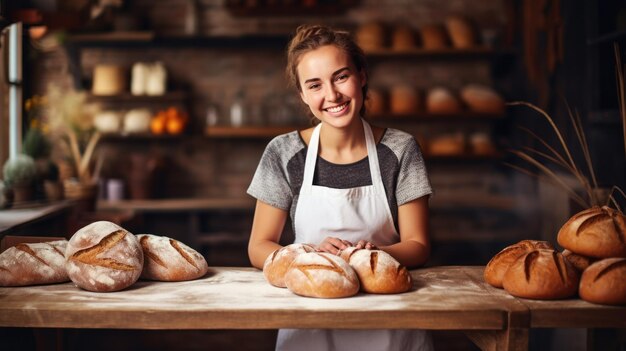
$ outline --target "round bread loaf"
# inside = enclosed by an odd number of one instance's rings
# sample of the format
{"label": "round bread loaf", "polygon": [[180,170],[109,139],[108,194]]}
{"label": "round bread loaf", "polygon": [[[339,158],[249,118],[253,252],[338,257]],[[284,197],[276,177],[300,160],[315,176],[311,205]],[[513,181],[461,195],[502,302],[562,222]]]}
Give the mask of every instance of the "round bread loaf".
{"label": "round bread loaf", "polygon": [[626,257],[626,216],[617,211],[607,206],[595,207],[580,212],[571,217],[562,227],[559,232],[557,238],[558,242],[562,247],[580,255],[598,258]]}
{"label": "round bread loaf", "polygon": [[444,27],[440,25],[433,24],[431,25],[425,25],[420,28],[420,32],[423,46],[425,50],[440,50],[445,49],[449,47],[449,40],[448,36]]}
{"label": "round bread loaf", "polygon": [[428,113],[435,114],[454,114],[459,113],[463,110],[459,101],[453,94],[450,90],[442,87],[437,87],[429,90],[427,94],[426,101],[426,109]]}
{"label": "round bread loaf", "polygon": [[386,103],[386,99],[385,95],[382,90],[374,88],[370,88],[368,92],[368,97],[366,101],[366,106],[368,115],[374,118],[379,117],[387,111]]}
{"label": "round bread loaf", "polygon": [[316,251],[313,245],[297,243],[295,244],[291,244],[276,250],[266,258],[263,268],[263,273],[267,281],[272,285],[283,288],[286,288],[285,275],[290,265],[297,256],[301,254]]}
{"label": "round bread loaf", "polygon": [[416,42],[414,33],[412,28],[406,25],[399,25],[394,28],[392,35],[391,42],[391,46],[392,50],[397,51],[410,51],[416,49]]}
{"label": "round bread loaf", "polygon": [[341,251],[340,255],[356,272],[360,282],[361,290],[368,293],[381,294],[391,294],[405,292],[412,288],[412,278],[406,267],[402,266],[397,260],[384,251],[378,250],[358,249],[353,246]]}
{"label": "round bread loaf", "polygon": [[49,284],[69,281],[65,265],[65,259],[64,255],[67,244],[67,240],[55,240],[55,241],[36,243],[22,243],[9,248],[0,254],[0,286],[21,286],[45,284]]}
{"label": "round bread loaf", "polygon": [[512,295],[519,297],[533,299],[558,299],[570,297],[576,294],[578,288],[579,278],[579,274],[575,268],[557,251],[548,249],[536,249],[525,254],[514,261],[506,271],[503,278],[503,286],[506,291]]}
{"label": "round bread loaf", "polygon": [[588,256],[579,255],[574,253],[566,249],[562,251],[562,255],[581,273],[586,269],[593,263],[597,260]]}
{"label": "round bread loaf", "polygon": [[393,114],[401,114],[406,115],[416,113],[420,108],[421,103],[420,95],[416,88],[408,85],[400,85],[390,88],[390,112]]}
{"label": "round bread loaf", "polygon": [[373,23],[367,23],[362,25],[357,29],[355,37],[358,44],[364,51],[374,51],[379,50],[385,46],[385,27],[380,23],[371,22]]}
{"label": "round bread loaf", "polygon": [[583,272],[579,289],[579,294],[582,299],[589,302],[601,304],[616,305],[626,304],[626,258],[608,258],[596,262],[592,264]]}
{"label": "round bread loaf", "polygon": [[461,89],[460,94],[462,100],[473,112],[489,114],[502,114],[505,109],[505,105],[504,101],[496,91],[489,87],[477,84],[469,84]]}
{"label": "round bread loaf", "polygon": [[502,280],[506,271],[515,260],[526,253],[535,249],[553,249],[552,245],[547,241],[523,240],[515,244],[506,247],[493,257],[486,266],[484,272],[484,278],[486,282],[495,287],[502,288]]}
{"label": "round bread loaf", "polygon": [[143,267],[143,253],[139,242],[134,235],[116,224],[106,221],[99,221],[90,224],[77,231],[70,239],[65,254],[67,271],[70,278],[76,285],[83,289],[98,292],[106,292],[122,290],[136,282],[140,275]]}
{"label": "round bread loaf", "polygon": [[208,265],[204,257],[195,250],[177,240],[167,237],[148,234],[141,234],[137,236],[144,254],[144,263],[142,272],[140,277],[144,279],[163,281],[183,281],[196,279],[205,275],[208,270]]}
{"label": "round bread loaf", "polygon": [[346,261],[339,257],[328,253],[311,252],[298,255],[292,263],[285,275],[285,282],[288,289],[298,295],[310,297],[325,298],[335,298],[348,297],[357,294],[359,290],[359,280],[354,270]]}

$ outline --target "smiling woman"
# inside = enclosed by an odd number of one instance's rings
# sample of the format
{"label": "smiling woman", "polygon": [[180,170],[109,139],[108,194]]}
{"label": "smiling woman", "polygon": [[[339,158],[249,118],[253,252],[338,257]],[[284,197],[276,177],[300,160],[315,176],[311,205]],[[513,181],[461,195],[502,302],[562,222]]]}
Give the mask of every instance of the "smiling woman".
{"label": "smiling woman", "polygon": [[[431,189],[419,146],[411,134],[394,129],[386,129],[370,126],[363,118],[366,114],[364,103],[368,89],[368,74],[363,52],[352,40],[349,33],[320,26],[301,26],[289,45],[287,75],[316,122],[316,127],[280,135],[270,142],[263,155],[248,191],[257,201],[248,250],[251,263],[261,269],[267,257],[280,248],[279,242],[288,214],[291,218],[296,243],[309,244],[318,251],[334,255],[349,247],[383,250],[405,266],[415,267],[425,263],[430,251],[428,232],[428,200]],[[430,336],[421,330],[279,330],[277,350],[370,350],[431,350]],[[310,296],[325,296],[312,291]],[[328,286],[315,281],[314,286]]]}

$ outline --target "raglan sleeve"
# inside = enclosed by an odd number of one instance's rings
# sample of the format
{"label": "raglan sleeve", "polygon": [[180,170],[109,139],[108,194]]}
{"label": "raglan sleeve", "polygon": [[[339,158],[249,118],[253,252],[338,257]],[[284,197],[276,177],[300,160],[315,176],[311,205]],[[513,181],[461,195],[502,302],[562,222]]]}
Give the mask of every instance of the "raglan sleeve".
{"label": "raglan sleeve", "polygon": [[277,139],[273,139],[267,146],[261,158],[249,187],[247,193],[258,200],[277,208],[288,211],[290,208],[293,197],[287,174],[286,167],[282,161],[280,150],[281,150],[280,143]]}
{"label": "raglan sleeve", "polygon": [[400,159],[400,166],[397,183],[396,194],[397,202],[399,206],[421,197],[432,194],[432,189],[421,150],[416,140],[412,137],[407,140]]}

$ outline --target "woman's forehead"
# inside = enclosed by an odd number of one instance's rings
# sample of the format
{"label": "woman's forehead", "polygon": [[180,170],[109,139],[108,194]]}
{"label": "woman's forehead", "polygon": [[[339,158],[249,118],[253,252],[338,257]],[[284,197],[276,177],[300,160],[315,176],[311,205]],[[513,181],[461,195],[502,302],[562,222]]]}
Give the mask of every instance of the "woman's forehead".
{"label": "woman's forehead", "polygon": [[301,81],[313,78],[323,78],[324,76],[331,75],[339,69],[344,67],[353,68],[354,66],[348,54],[343,50],[333,45],[325,45],[302,55],[297,66],[298,75]]}

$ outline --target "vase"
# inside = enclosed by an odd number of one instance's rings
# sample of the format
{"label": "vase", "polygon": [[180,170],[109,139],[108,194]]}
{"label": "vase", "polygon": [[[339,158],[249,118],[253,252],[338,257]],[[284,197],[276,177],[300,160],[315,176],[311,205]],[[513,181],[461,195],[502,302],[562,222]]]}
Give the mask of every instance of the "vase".
{"label": "vase", "polygon": [[63,183],[65,199],[74,200],[77,211],[82,212],[95,212],[98,193],[98,187],[97,183],[83,183],[73,180],[67,180]]}

